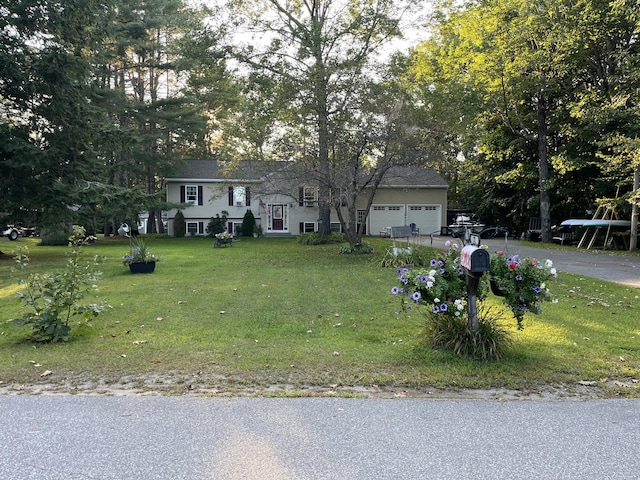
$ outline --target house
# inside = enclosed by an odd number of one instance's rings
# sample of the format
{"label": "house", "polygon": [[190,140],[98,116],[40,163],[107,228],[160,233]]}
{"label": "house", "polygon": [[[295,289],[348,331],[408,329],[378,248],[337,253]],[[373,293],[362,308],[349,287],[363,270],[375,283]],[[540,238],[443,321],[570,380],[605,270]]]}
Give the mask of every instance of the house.
{"label": "house", "polygon": [[[287,235],[297,235],[318,230],[318,190],[316,185],[306,184],[290,170],[292,162],[247,162],[227,163],[213,160],[193,159],[185,161],[185,168],[176,177],[166,178],[167,202],[192,204],[189,208],[182,209],[185,218],[187,235],[205,235],[207,225],[212,217],[227,211],[227,230],[231,233],[239,232],[246,210],[250,208],[266,236]],[[446,224],[447,198],[448,184],[433,168],[394,167],[387,174],[376,192],[366,222],[366,235],[380,235],[389,227],[416,224],[421,233],[439,233]],[[178,210],[173,209],[168,212],[168,233],[173,236],[173,220]],[[365,217],[366,203],[364,198],[357,210],[358,220]],[[340,225],[334,212],[332,216],[331,231],[340,231]]]}

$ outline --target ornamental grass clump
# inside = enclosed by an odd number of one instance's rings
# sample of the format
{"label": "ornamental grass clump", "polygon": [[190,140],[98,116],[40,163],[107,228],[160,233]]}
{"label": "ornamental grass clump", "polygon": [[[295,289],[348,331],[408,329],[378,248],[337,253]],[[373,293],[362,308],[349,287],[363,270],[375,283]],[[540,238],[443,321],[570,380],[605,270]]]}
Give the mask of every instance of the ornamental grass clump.
{"label": "ornamental grass clump", "polygon": [[507,256],[504,252],[500,251],[491,256],[491,278],[504,300],[505,305],[510,309],[517,321],[517,329],[522,330],[525,313],[530,312],[538,315],[542,310],[541,304],[545,301],[556,301],[548,287],[548,283],[558,275],[551,260],[541,261],[535,258],[528,258],[520,259],[518,255]]}

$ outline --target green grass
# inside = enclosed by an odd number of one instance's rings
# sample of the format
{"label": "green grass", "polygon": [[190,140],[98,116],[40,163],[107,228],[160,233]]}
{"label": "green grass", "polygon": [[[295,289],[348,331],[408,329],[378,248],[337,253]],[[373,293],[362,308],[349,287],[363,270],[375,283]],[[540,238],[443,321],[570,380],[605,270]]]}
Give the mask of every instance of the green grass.
{"label": "green grass", "polygon": [[[14,263],[7,255],[0,260],[0,383],[6,392],[17,389],[106,390],[113,386],[173,393],[189,390],[218,393],[304,394],[309,391],[361,387],[422,392],[432,389],[506,389],[532,392],[560,389],[566,393],[596,392],[600,395],[640,396],[640,355],[639,289],[563,273],[553,289],[560,302],[546,305],[541,315],[525,317],[525,331],[515,331],[515,320],[506,321],[514,342],[503,360],[494,362],[474,361],[425,347],[422,335],[424,320],[418,313],[396,315],[398,299],[389,292],[395,281],[395,270],[376,267],[390,241],[372,238],[375,255],[337,255],[338,245],[302,246],[293,239],[242,239],[230,247],[214,248],[212,240],[199,238],[151,238],[152,250],[164,256],[152,275],[131,275],[120,260],[130,247],[127,240],[103,240],[85,248],[88,253],[106,255],[99,295],[109,300],[113,307],[94,321],[92,327],[74,328],[72,340],[63,344],[37,345],[24,340],[28,330],[3,321],[19,316],[23,307],[15,298],[17,279],[10,271]],[[0,238],[0,250],[11,256],[17,245],[29,245],[33,271],[51,270],[64,262],[65,247],[37,247],[37,240],[23,239],[12,243]],[[596,387],[582,387],[579,382],[596,382]]]}

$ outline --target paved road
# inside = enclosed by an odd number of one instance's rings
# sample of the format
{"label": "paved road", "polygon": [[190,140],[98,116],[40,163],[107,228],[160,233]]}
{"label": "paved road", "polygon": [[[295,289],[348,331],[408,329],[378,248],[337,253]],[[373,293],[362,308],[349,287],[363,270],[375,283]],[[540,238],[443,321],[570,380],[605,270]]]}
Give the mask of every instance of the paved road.
{"label": "paved road", "polygon": [[435,479],[640,479],[640,400],[544,401],[520,401],[508,402],[477,400],[300,398],[296,399],[240,398],[124,397],[50,395],[40,397],[15,395],[0,397],[0,478],[7,480],[99,480],[258,479],[262,480]]}
{"label": "paved road", "polygon": [[[615,253],[603,252],[596,252],[578,248],[560,250],[535,247],[523,246],[520,241],[499,239],[483,239],[482,243],[487,245],[490,251],[504,250],[512,254],[518,254],[525,257],[529,256],[552,260],[559,272],[565,272],[583,275],[619,283],[640,288],[640,256],[634,255],[625,255],[620,252]],[[452,241],[454,238],[443,236],[435,236],[431,238],[427,236],[421,238],[422,244],[443,247],[446,241]]]}

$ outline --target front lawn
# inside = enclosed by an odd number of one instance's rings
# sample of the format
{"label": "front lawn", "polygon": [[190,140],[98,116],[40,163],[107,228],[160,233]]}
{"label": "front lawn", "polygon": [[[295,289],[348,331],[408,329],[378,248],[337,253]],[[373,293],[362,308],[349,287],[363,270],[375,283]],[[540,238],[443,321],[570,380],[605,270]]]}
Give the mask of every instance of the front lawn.
{"label": "front lawn", "polygon": [[[211,238],[151,238],[152,250],[164,256],[152,275],[132,275],[120,260],[129,248],[129,241],[106,239],[85,248],[88,252],[107,256],[100,285],[100,296],[109,300],[112,308],[95,320],[92,327],[75,328],[70,342],[47,345],[34,344],[24,340],[28,330],[3,321],[19,316],[23,307],[15,298],[17,279],[11,272],[12,258],[0,258],[0,388],[6,392],[52,390],[66,392],[127,390],[178,393],[189,391],[219,394],[258,394],[291,395],[315,392],[342,394],[386,392],[421,394],[436,391],[455,392],[465,389],[505,389],[525,394],[551,391],[580,394],[639,396],[640,369],[640,327],[637,310],[640,292],[636,289],[565,273],[552,288],[560,302],[545,305],[542,315],[525,317],[524,332],[515,331],[515,320],[508,321],[514,343],[505,359],[497,362],[474,361],[431,349],[422,344],[423,317],[416,312],[398,315],[398,298],[389,293],[396,278],[395,268],[381,269],[375,265],[391,242],[372,238],[375,255],[338,255],[337,245],[303,246],[294,239],[243,239],[226,248],[214,248]],[[29,245],[33,271],[49,270],[64,263],[64,247],[37,247],[37,239],[21,239],[15,243],[0,239],[0,250],[10,255],[18,245]]]}

